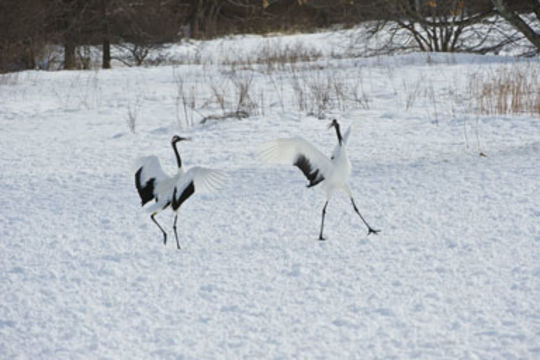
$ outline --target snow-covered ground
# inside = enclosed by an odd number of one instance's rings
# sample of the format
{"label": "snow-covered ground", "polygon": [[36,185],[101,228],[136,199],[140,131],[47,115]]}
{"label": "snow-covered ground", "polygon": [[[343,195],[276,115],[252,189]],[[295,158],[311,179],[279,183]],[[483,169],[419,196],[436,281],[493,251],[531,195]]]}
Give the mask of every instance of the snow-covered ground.
{"label": "snow-covered ground", "polygon": [[[470,94],[473,76],[517,68],[539,74],[538,59],[525,61],[507,57],[415,54],[367,59],[333,58],[331,40],[317,61],[275,66],[224,63],[80,72],[28,72],[0,77],[0,359],[213,359],[217,358],[450,359],[540,359],[540,121],[537,115],[479,115]],[[173,133],[194,137],[192,142],[179,145],[185,164],[225,169],[231,177],[222,191],[189,199],[180,211],[180,252],[172,241],[164,248],[160,232],[140,207],[134,184],[132,161],[141,155],[156,154],[168,172],[174,172],[174,156],[169,143]],[[327,122],[335,116],[345,127],[355,124],[348,151],[353,164],[352,186],[360,211],[381,234],[371,237],[343,194],[329,202],[325,226],[326,242],[317,241],[324,196],[317,188],[307,189],[305,177],[294,167],[261,165],[256,157],[260,144],[273,138],[301,135],[329,154],[337,141]],[[242,85],[249,87],[248,97],[239,108],[250,113],[249,118],[216,120],[198,124],[202,117],[236,111]],[[172,236],[172,212],[157,216]],[[232,59],[233,52],[215,46],[213,56]],[[237,48],[249,47],[237,36]]]}

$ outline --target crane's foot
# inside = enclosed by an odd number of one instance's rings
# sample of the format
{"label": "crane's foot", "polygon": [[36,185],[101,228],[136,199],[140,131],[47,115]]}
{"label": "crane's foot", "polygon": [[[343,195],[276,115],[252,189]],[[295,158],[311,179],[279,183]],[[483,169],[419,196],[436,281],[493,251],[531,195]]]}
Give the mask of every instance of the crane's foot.
{"label": "crane's foot", "polygon": [[324,241],[327,239],[321,235],[320,235],[318,239],[320,241]]}
{"label": "crane's foot", "polygon": [[367,236],[368,234],[368,236],[373,233],[373,234],[377,234],[382,230],[376,230],[372,228],[369,228]]}
{"label": "crane's foot", "polygon": [[163,244],[166,245],[167,241],[167,236],[165,233],[164,236]]}

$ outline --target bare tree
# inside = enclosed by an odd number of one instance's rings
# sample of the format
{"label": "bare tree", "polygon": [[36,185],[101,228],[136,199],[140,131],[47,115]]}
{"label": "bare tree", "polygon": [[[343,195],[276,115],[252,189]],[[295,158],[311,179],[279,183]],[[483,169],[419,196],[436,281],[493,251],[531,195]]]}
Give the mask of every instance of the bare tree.
{"label": "bare tree", "polygon": [[85,11],[87,6],[86,2],[79,0],[59,0],[52,3],[55,5],[55,12],[59,13],[59,26],[58,30],[61,35],[63,40],[64,56],[64,69],[68,70],[77,69],[76,56],[76,47],[81,41],[81,33],[83,26],[83,22]]}
{"label": "bare tree", "polygon": [[44,30],[47,26],[48,17],[47,14],[47,7],[44,0],[2,0],[0,4],[0,42],[0,72],[13,71],[36,68],[38,65],[37,60],[46,41],[46,34]]}
{"label": "bare tree", "polygon": [[[500,15],[513,26],[525,36],[536,48],[537,52],[540,51],[540,35],[531,28],[519,15],[515,10],[511,9],[508,3],[504,0],[491,0],[495,8]],[[534,11],[537,19],[540,20],[540,6],[536,0],[527,0],[531,11]]]}
{"label": "bare tree", "polygon": [[141,0],[137,1],[125,0],[118,0],[117,4],[114,10],[115,14],[112,26],[115,37],[116,46],[128,52],[129,58],[116,58],[129,65],[141,65],[152,50],[163,48],[166,43],[178,40],[182,36],[180,31],[181,25],[185,18],[184,14],[178,11],[178,3],[173,0]]}
{"label": "bare tree", "polygon": [[464,50],[459,41],[464,35],[466,30],[471,26],[494,14],[491,8],[476,12],[471,11],[468,1],[462,0],[449,0],[427,1],[416,0],[412,3],[408,1],[383,0],[382,7],[388,14],[387,19],[394,21],[397,27],[392,28],[394,32],[404,30],[409,33],[420,50],[424,51],[445,52],[453,52],[459,49]]}
{"label": "bare tree", "polygon": [[100,9],[99,7],[101,24],[102,34],[102,69],[110,69],[111,67],[110,34],[110,29],[108,15],[107,10],[107,6],[108,0],[100,0]]}
{"label": "bare tree", "polygon": [[[111,46],[123,46],[128,49],[130,55],[122,60],[135,65],[145,62],[150,51],[185,36],[197,38],[208,38],[225,34],[250,32],[261,33],[279,30],[306,30],[337,24],[345,26],[357,24],[365,20],[376,20],[369,34],[380,34],[383,28],[389,36],[387,46],[380,47],[382,52],[402,48],[429,51],[459,51],[494,52],[523,35],[540,51],[540,36],[523,16],[522,12],[533,12],[540,20],[540,7],[537,0],[273,0],[0,0],[0,71],[20,70],[42,66],[37,60],[48,44],[61,45],[64,50],[64,69],[88,67],[88,50],[90,46],[102,46],[102,68],[111,68]],[[516,31],[510,35],[498,29],[499,19],[498,14],[515,27]],[[505,38],[493,36],[497,32]]]}

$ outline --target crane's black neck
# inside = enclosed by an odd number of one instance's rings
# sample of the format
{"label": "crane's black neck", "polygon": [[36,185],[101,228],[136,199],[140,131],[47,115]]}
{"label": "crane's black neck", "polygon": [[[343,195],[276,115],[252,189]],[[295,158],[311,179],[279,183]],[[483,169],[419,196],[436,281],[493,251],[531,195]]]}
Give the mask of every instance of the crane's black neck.
{"label": "crane's black neck", "polygon": [[339,123],[335,122],[334,125],[334,126],[336,130],[337,137],[338,139],[339,145],[342,145],[343,140],[342,137],[340,130],[340,126]]}
{"label": "crane's black neck", "polygon": [[180,168],[182,167],[182,163],[180,155],[176,146],[177,142],[173,142],[172,145],[176,158],[178,168]]}

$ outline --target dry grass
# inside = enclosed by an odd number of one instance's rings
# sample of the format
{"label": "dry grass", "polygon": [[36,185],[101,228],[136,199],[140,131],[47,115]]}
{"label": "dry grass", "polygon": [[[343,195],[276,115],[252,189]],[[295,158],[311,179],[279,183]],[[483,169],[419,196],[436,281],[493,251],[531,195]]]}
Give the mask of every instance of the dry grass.
{"label": "dry grass", "polygon": [[515,65],[503,66],[488,72],[479,72],[471,75],[468,84],[468,92],[472,101],[473,109],[482,114],[514,114],[523,113],[540,114],[540,82],[538,71],[534,64],[521,65],[516,63]]}
{"label": "dry grass", "polygon": [[256,101],[255,93],[252,85],[253,83],[253,72],[243,72],[238,74],[236,73],[232,74],[230,79],[234,86],[235,91],[234,92],[235,97],[232,103],[235,104],[236,109],[235,110],[236,113],[243,112],[250,114],[255,114],[256,110],[259,106]]}
{"label": "dry grass", "polygon": [[127,116],[126,118],[128,127],[130,131],[130,132],[135,133],[136,131],[136,124],[141,110],[142,104],[142,99],[141,95],[136,95],[134,99],[129,102],[127,106]]}
{"label": "dry grass", "polygon": [[224,65],[231,65],[234,69],[247,70],[254,70],[257,64],[257,68],[269,73],[274,71],[285,70],[297,63],[313,62],[322,58],[323,54],[316,48],[306,46],[305,44],[298,42],[291,44],[283,44],[277,41],[267,41],[252,55],[241,57],[236,56],[232,59],[227,57],[219,64]]}
{"label": "dry grass", "polygon": [[177,123],[180,128],[186,128],[192,126],[194,123],[194,112],[196,112],[198,89],[195,85],[192,85],[190,89],[186,89],[186,85],[183,77],[179,74],[175,68],[173,68],[173,76],[176,87],[175,108]]}
{"label": "dry grass", "polygon": [[190,127],[197,123],[204,123],[210,120],[220,120],[232,118],[243,119],[263,112],[265,94],[262,88],[258,89],[254,85],[254,71],[236,71],[231,64],[231,70],[216,76],[208,76],[200,83],[186,83],[184,77],[173,67],[173,76],[176,87],[176,94],[175,98],[177,123],[181,127]]}
{"label": "dry grass", "polygon": [[300,42],[298,42],[291,45],[286,45],[282,46],[270,43],[266,43],[258,53],[255,59],[255,63],[260,64],[265,64],[270,68],[274,68],[276,67],[282,69],[286,67],[286,65],[301,62],[308,62],[317,60],[322,57],[322,53],[316,49],[308,47]]}
{"label": "dry grass", "polygon": [[[319,119],[324,119],[326,113],[331,106],[331,102],[335,97],[332,96],[332,91],[334,88],[332,85],[332,80],[328,74],[328,76],[318,73],[307,79],[307,83],[308,93],[311,105],[311,114],[315,115]],[[341,89],[338,85],[335,88]],[[334,79],[335,83],[338,82]]]}
{"label": "dry grass", "polygon": [[303,72],[292,69],[290,73],[290,88],[292,88],[294,104],[298,111],[303,112],[321,119],[326,118],[329,113],[337,109],[341,111],[358,108],[365,109],[369,109],[371,100],[364,89],[361,71],[353,76],[347,72],[335,72],[331,73],[317,72]]}

